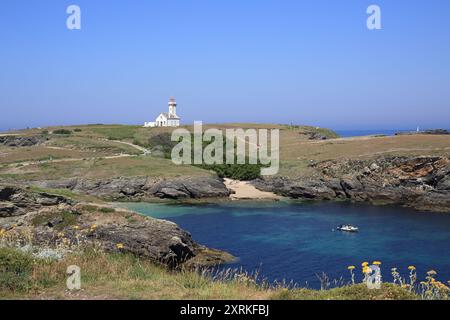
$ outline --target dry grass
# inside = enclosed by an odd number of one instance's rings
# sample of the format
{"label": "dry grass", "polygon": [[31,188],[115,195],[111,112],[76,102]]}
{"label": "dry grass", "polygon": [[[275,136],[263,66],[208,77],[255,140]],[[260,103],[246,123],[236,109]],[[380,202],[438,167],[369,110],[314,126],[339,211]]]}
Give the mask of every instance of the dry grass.
{"label": "dry grass", "polygon": [[[162,267],[127,254],[107,254],[97,250],[91,249],[81,254],[74,254],[59,262],[42,262],[34,264],[33,275],[33,287],[28,293],[0,292],[0,297],[7,298],[16,297],[34,299],[81,299],[85,298],[118,299],[249,299],[269,299],[271,292],[256,287],[234,282],[225,283],[210,280],[196,273],[188,271],[176,272],[169,271]],[[66,278],[66,270],[69,265],[78,265],[81,269],[81,276],[82,290],[76,293],[67,291],[65,286]]]}
{"label": "dry grass", "polygon": [[[33,264],[32,279],[32,286],[26,292],[0,291],[0,298],[5,299],[19,298],[24,299],[139,299],[162,300],[166,299],[223,300],[237,299],[244,300],[267,300],[271,299],[296,300],[393,300],[419,299],[416,295],[398,286],[390,284],[384,284],[381,290],[368,290],[366,286],[361,284],[328,290],[290,289],[281,287],[267,288],[257,285],[251,281],[244,281],[242,277],[236,277],[232,280],[213,280],[207,276],[190,271],[169,271],[165,268],[128,254],[114,253],[105,253],[97,249],[90,248],[82,253],[71,254],[60,261],[38,261]],[[81,291],[68,291],[65,284],[67,279],[66,270],[69,265],[75,265],[81,267]]]}
{"label": "dry grass", "polygon": [[80,159],[97,156],[100,155],[92,151],[73,150],[67,149],[58,149],[50,148],[46,146],[31,146],[33,147],[13,148],[8,148],[4,147],[0,149],[0,164],[10,164],[22,162],[29,161],[49,160],[50,158],[57,159],[73,158]]}
{"label": "dry grass", "polygon": [[[0,178],[39,179],[74,177],[102,178],[116,176],[163,176],[167,177],[210,174],[206,171],[188,166],[175,166],[168,160],[158,158],[144,157],[112,159],[91,159],[122,152],[131,154],[139,152],[131,147],[106,139],[114,139],[136,143],[144,146],[148,145],[150,137],[165,133],[171,133],[174,128],[145,128],[138,126],[110,125],[88,125],[82,126],[63,127],[72,131],[72,135],[56,137],[54,134],[46,144],[66,149],[57,150],[46,147],[22,148],[11,149],[0,147]],[[409,135],[390,137],[368,137],[337,139],[331,139],[323,141],[309,140],[305,133],[314,132],[333,138],[335,134],[327,129],[302,126],[297,126],[237,123],[203,125],[203,129],[214,128],[224,129],[231,128],[255,128],[280,129],[280,152],[281,168],[279,174],[293,177],[313,175],[315,171],[307,166],[312,161],[359,158],[364,159],[382,156],[405,155],[417,155],[450,156],[450,136],[440,135]],[[51,155],[55,158],[90,158],[87,160],[68,163],[53,163],[28,166],[23,169],[19,163],[17,168],[4,168],[5,163],[12,163],[33,159],[47,158]],[[30,135],[39,133],[43,130],[34,129],[20,132],[21,135]],[[46,128],[50,132],[62,127]],[[192,130],[192,125],[183,127]]]}
{"label": "dry grass", "polygon": [[356,138],[334,139],[322,141],[307,141],[295,139],[291,136],[282,138],[280,155],[281,159],[281,169],[280,174],[290,176],[303,176],[315,173],[307,167],[311,160],[316,162],[325,160],[344,159],[368,159],[383,156],[450,156],[450,136],[440,135],[406,135],[404,136],[374,137],[362,137]]}
{"label": "dry grass", "polygon": [[194,176],[203,176],[210,175],[211,173],[196,167],[190,166],[175,166],[170,160],[164,159],[141,156],[136,157],[107,159],[95,159],[65,162],[59,162],[38,164],[34,164],[29,166],[14,168],[6,167],[0,168],[0,179],[6,180],[39,180],[58,179],[74,177],[93,179],[120,177],[145,176],[152,177],[171,177]]}

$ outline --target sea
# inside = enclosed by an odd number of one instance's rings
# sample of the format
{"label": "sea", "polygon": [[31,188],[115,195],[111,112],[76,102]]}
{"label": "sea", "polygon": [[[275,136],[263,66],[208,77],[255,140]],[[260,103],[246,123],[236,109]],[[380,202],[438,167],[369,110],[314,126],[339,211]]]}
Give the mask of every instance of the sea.
{"label": "sea", "polygon": [[[340,202],[310,202],[282,201],[280,202],[239,202],[197,205],[178,205],[139,203],[118,204],[148,216],[170,220],[191,233],[194,240],[209,247],[224,250],[237,257],[238,261],[219,268],[241,269],[251,273],[259,273],[259,279],[265,279],[268,283],[282,282],[293,283],[301,287],[320,289],[325,274],[331,285],[341,285],[349,282],[351,278],[347,267],[354,266],[357,281],[362,280],[361,263],[366,262],[380,261],[383,279],[392,282],[391,268],[395,268],[407,279],[409,275],[408,266],[416,266],[419,279],[425,279],[427,271],[434,270],[438,272],[438,279],[447,282],[450,278],[450,215],[418,211],[411,209],[393,206],[377,206]],[[351,224],[359,228],[359,233],[348,233],[337,231],[336,227],[343,224]]]}

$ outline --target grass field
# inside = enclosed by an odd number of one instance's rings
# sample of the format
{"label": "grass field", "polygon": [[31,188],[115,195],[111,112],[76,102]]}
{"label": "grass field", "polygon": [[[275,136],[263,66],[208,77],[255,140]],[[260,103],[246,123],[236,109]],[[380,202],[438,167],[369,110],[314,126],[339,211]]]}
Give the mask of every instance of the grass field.
{"label": "grass field", "polygon": [[[14,133],[23,136],[42,134],[48,135],[49,140],[42,145],[31,147],[15,148],[0,146],[0,178],[19,179],[41,179],[71,177],[103,178],[117,176],[168,176],[166,177],[211,174],[208,171],[188,166],[179,167],[164,159],[150,156],[131,157],[143,153],[132,146],[120,142],[130,143],[141,146],[151,148],[155,137],[171,135],[173,128],[145,128],[138,126],[116,125],[85,125],[83,126],[55,127],[22,131]],[[380,156],[401,155],[415,155],[450,156],[450,136],[442,135],[409,135],[382,137],[339,138],[334,132],[322,128],[288,125],[272,125],[241,123],[232,123],[228,124],[211,124],[202,126],[204,130],[211,128],[227,129],[240,128],[263,128],[280,130],[280,156],[281,166],[279,174],[294,177],[315,174],[308,166],[309,162],[337,159],[367,159]],[[308,133],[315,133],[327,136],[328,140],[310,140]],[[71,134],[51,134],[60,129],[69,130]],[[130,157],[112,158],[124,154]],[[188,129],[192,131],[192,126],[184,126]],[[45,163],[32,163],[40,160]]]}
{"label": "grass field", "polygon": [[12,181],[17,180],[40,180],[59,179],[75,177],[91,179],[101,179],[117,177],[147,176],[150,177],[171,177],[194,176],[204,176],[212,174],[208,171],[192,166],[175,166],[169,159],[154,158],[146,156],[138,156],[134,157],[109,159],[96,158],[96,159],[77,161],[69,161],[49,163],[35,164],[22,167],[8,167],[0,169],[0,179]]}

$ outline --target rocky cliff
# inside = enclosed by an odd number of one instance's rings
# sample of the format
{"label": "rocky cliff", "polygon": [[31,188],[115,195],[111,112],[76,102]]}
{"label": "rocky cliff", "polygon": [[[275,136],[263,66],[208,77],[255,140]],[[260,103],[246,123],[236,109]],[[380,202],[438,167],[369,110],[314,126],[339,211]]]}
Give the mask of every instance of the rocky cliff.
{"label": "rocky cliff", "polygon": [[116,209],[90,204],[77,203],[73,200],[43,192],[32,192],[22,188],[7,186],[0,186],[0,228],[3,234],[12,231],[17,238],[13,239],[14,243],[25,241],[32,241],[34,245],[59,247],[63,244],[68,247],[84,245],[99,246],[108,251],[129,252],[156,262],[165,264],[171,267],[176,267],[183,264],[194,266],[223,263],[234,259],[231,255],[221,251],[207,248],[193,241],[190,234],[171,222],[142,216],[128,210]]}
{"label": "rocky cliff", "polygon": [[374,160],[367,160],[327,161],[312,165],[318,172],[318,176],[307,179],[292,179],[285,177],[266,178],[253,181],[253,185],[261,190],[273,192],[288,197],[296,199],[331,200],[340,199],[377,204],[392,204],[412,207],[417,209],[444,212],[450,212],[450,159],[443,157],[385,157]]}
{"label": "rocky cliff", "polygon": [[45,188],[60,189],[68,189],[77,192],[83,193],[113,200],[142,200],[154,198],[181,199],[193,198],[191,199],[228,197],[230,192],[223,183],[221,179],[212,177],[191,177],[168,179],[157,179],[142,177],[122,177],[102,180],[90,180],[78,178],[54,181],[37,181],[26,183]]}

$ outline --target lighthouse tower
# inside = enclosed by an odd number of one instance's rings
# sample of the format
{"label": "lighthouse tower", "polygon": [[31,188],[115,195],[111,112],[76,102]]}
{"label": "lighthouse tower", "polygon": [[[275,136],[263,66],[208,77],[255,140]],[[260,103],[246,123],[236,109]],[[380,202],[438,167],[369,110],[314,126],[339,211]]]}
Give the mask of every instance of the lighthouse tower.
{"label": "lighthouse tower", "polygon": [[171,97],[169,100],[169,118],[177,118],[176,111],[177,104],[175,98]]}
{"label": "lighthouse tower", "polygon": [[146,122],[144,123],[144,127],[176,127],[180,126],[180,121],[181,119],[177,116],[176,111],[177,104],[174,97],[173,99],[173,97],[169,99],[169,112],[164,112],[159,114],[159,115],[154,122]]}

